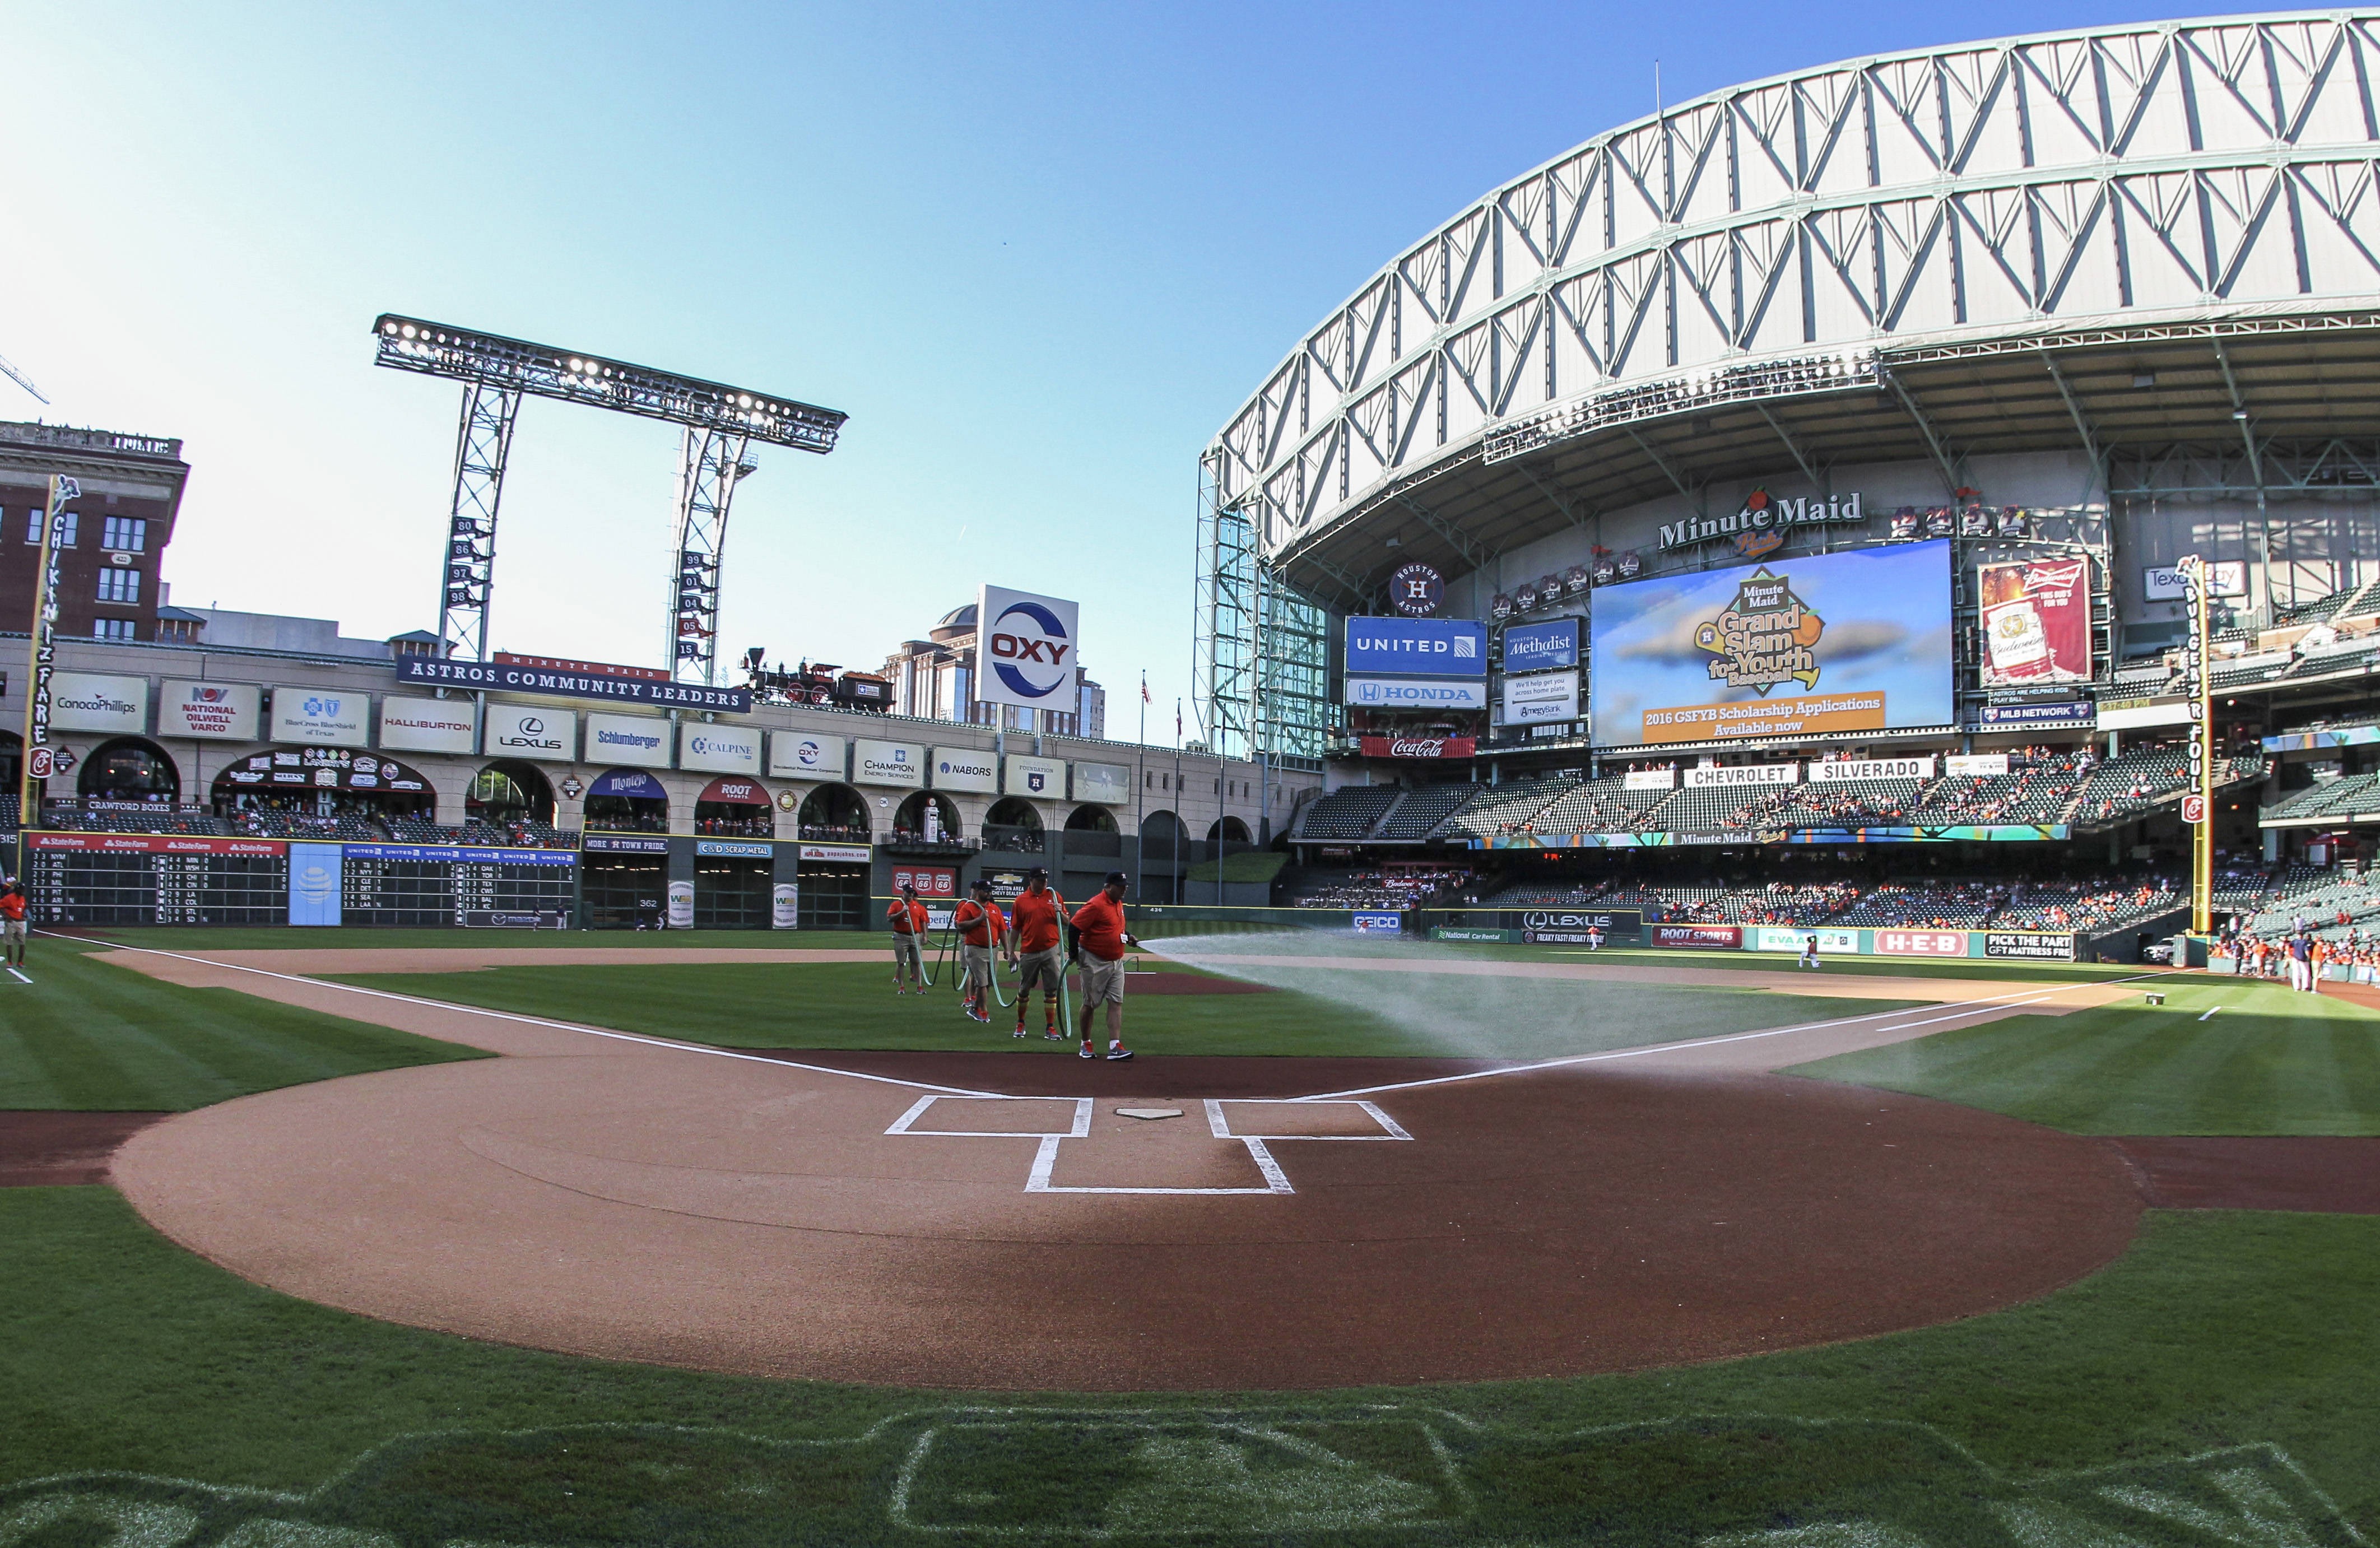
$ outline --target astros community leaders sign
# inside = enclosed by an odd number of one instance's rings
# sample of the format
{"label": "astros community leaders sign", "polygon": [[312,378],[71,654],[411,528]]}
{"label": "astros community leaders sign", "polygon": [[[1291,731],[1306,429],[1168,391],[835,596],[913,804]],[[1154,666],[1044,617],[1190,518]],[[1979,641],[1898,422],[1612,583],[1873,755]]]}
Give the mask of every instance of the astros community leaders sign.
{"label": "astros community leaders sign", "polygon": [[750,690],[530,666],[516,663],[461,662],[407,656],[396,664],[399,681],[485,690],[534,693],[746,713],[752,705]]}

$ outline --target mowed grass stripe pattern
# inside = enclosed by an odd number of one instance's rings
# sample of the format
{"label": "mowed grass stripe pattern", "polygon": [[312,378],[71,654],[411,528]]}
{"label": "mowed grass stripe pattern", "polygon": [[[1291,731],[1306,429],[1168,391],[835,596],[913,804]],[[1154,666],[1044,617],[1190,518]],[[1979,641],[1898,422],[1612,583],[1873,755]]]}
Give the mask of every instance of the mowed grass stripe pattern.
{"label": "mowed grass stripe pattern", "polygon": [[253,1092],[356,1073],[485,1056],[475,1050],[270,1002],[225,989],[195,989],[165,983],[104,960],[87,949],[37,937],[29,957],[30,985],[0,978],[0,1110],[183,1111]]}
{"label": "mowed grass stripe pattern", "polygon": [[2167,1004],[2152,1007],[2141,997],[2061,1018],[2019,1017],[1796,1067],[1791,1073],[1936,1097],[1997,1111],[2075,1133],[2105,1135],[2380,1135],[2380,1014],[2336,997],[2294,993],[2282,986],[2211,978],[2173,978],[2156,983]]}
{"label": "mowed grass stripe pattern", "polygon": [[[1200,995],[1135,993],[1143,981],[1126,981],[1125,1040],[1143,1054],[1454,1056],[1527,1060],[1653,1044],[1908,1008],[1909,1001],[1796,997],[1750,988],[1351,972],[1301,963],[1243,971],[1277,992]],[[887,964],[675,964],[565,968],[513,967],[449,974],[337,975],[336,981],[404,994],[728,1047],[875,1050],[985,1050],[1071,1054],[1072,1049],[1034,1037],[1020,1044],[1008,1035],[1015,1013],[994,1009],[990,1027],[966,1021],[948,983],[926,997],[892,995]],[[1045,1018],[1037,994],[1026,1026],[1038,1033]]]}
{"label": "mowed grass stripe pattern", "polygon": [[[1916,1423],[2010,1476],[2183,1457],[2231,1445],[2278,1445],[2367,1533],[2380,1527],[2380,1324],[2368,1312],[2380,1289],[2380,1219],[2215,1212],[2151,1214],[2132,1252],[2091,1279],[2028,1306],[1908,1334],[1729,1362],[1586,1379],[1297,1394],[1297,1409],[1316,1420],[1364,1420],[1378,1403],[1423,1403],[1492,1428],[1500,1452],[1484,1473],[1479,1540],[1687,1542],[1728,1502],[1784,1506],[1856,1486],[1869,1461],[1855,1453],[1818,1458],[1819,1475],[1796,1472],[1780,1436],[1736,1435],[1718,1421],[1733,1417]],[[448,1541],[455,1495],[579,1512],[579,1534],[522,1532],[514,1542],[698,1541],[622,1530],[656,1495],[734,1493],[736,1472],[679,1480],[638,1466],[589,1467],[549,1446],[508,1453],[494,1432],[603,1423],[722,1429],[764,1438],[843,1438],[895,1415],[953,1401],[917,1390],[747,1379],[553,1356],[377,1323],[263,1290],[177,1249],[147,1228],[112,1189],[91,1188],[0,1190],[0,1302],[12,1308],[14,1337],[0,1341],[0,1481],[113,1469],[225,1484],[306,1490],[335,1476],[366,1449],[410,1432],[464,1432],[487,1438],[482,1463],[455,1474],[413,1478],[374,1529],[405,1528],[411,1542]],[[847,1454],[827,1453],[759,1507],[781,1526],[737,1541],[786,1542],[785,1520],[812,1529],[803,1541],[890,1544],[916,1542],[872,1505],[898,1448],[863,1472]],[[1650,1469],[1607,1481],[1598,1504],[1620,1515],[1578,1515],[1598,1481],[1581,1472],[1582,1441],[1600,1427],[1655,1421],[1711,1422],[1714,1444],[1671,1475]],[[1102,1409],[1192,1412],[1229,1401],[1225,1394],[1084,1396],[1058,1394],[991,1400],[1077,1417]],[[1957,1493],[1973,1481],[1947,1454],[1889,1459],[1899,1483]],[[1062,1503],[1068,1478],[1122,1464],[1087,1428],[1040,1484]]]}

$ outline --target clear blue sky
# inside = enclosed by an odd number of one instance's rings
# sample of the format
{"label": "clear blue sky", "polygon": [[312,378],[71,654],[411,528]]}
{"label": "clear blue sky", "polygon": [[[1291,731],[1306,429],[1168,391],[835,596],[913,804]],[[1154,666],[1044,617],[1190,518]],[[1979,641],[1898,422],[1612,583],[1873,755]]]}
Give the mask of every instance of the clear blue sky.
{"label": "clear blue sky", "polygon": [[[2097,5],[1211,5],[1170,6],[47,5],[14,0],[0,10],[11,88],[0,97],[0,348],[53,396],[49,410],[0,382],[0,414],[182,436],[194,472],[166,573],[177,603],[334,616],[358,635],[432,626],[458,389],[370,366],[371,318],[394,310],[799,396],[853,415],[831,457],[769,449],[735,505],[722,647],[870,665],[987,580],[1082,600],[1085,662],[1111,691],[1111,736],[1134,737],[1139,674],[1151,683],[1150,739],[1171,741],[1173,700],[1189,695],[1196,455],[1297,338],[1397,250],[1495,184],[1650,107],[1657,56],[1670,100],[1840,57],[2012,32],[2196,13]],[[674,447],[669,428],[534,401],[524,408],[505,500],[492,643],[509,650],[659,663]]]}

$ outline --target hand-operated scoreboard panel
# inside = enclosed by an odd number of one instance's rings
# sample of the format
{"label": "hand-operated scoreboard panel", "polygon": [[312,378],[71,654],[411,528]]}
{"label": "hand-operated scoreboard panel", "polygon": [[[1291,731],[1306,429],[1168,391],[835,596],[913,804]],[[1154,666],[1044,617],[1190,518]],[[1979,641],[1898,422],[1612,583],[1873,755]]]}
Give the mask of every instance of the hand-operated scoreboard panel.
{"label": "hand-operated scoreboard panel", "polygon": [[566,920],[576,904],[577,852],[459,846],[330,843],[212,836],[79,833],[32,833],[25,835],[28,890],[36,923],[58,925],[215,925],[346,924],[424,927],[493,925]]}

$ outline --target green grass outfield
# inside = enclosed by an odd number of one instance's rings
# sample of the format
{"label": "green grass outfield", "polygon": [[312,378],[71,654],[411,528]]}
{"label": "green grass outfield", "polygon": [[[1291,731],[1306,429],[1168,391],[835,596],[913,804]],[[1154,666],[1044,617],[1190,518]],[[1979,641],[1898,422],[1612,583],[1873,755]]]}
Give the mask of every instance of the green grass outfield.
{"label": "green grass outfield", "polygon": [[[1126,1042],[1148,1054],[1551,1057],[1880,1012],[1910,1002],[1800,997],[1722,985],[1593,984],[1556,980],[1338,972],[1303,967],[1264,979],[1309,985],[1257,994],[1126,994]],[[1031,1038],[1022,1046],[1008,1035],[1014,1013],[995,1008],[990,1027],[966,1021],[947,984],[928,997],[894,995],[891,990],[888,964],[668,964],[591,967],[510,967],[450,973],[336,974],[335,981],[388,992],[732,1047],[905,1050],[982,1049],[1070,1054],[1071,1048]],[[1038,997],[1027,1024],[1037,1032],[1044,1022]],[[1153,971],[1184,971],[1173,964],[1149,962]]]}
{"label": "green grass outfield", "polygon": [[1015,1397],[741,1379],[551,1356],[374,1323],[255,1287],[170,1246],[104,1188],[0,1191],[0,1293],[12,1335],[0,1347],[0,1541],[27,1548],[176,1540],[173,1526],[221,1534],[254,1520],[242,1542],[385,1548],[322,1529],[386,1533],[407,1544],[905,1544],[929,1541],[1349,1542],[1602,1542],[1683,1545],[1722,1534],[1838,1523],[1832,1534],[1725,1537],[1730,1545],[2054,1548],[2060,1544],[2350,1543],[2380,1531],[2380,1219],[2224,1213],[2152,1215],[2135,1249],[2107,1271],[2039,1302],[1930,1330],[1726,1363],[1599,1378],[1291,1395]]}
{"label": "green grass outfield", "polygon": [[1791,1073],[1943,1098],[2077,1133],[2153,1135],[2380,1135],[2380,1013],[2334,996],[2294,993],[2277,983],[2175,974],[2156,982],[2167,1003],[2152,1007],[2142,998],[2061,1018],[2018,1017],[1796,1067]]}
{"label": "green grass outfield", "polygon": [[29,986],[0,976],[0,1109],[67,1109],[94,1111],[183,1111],[259,1091],[374,1070],[484,1056],[479,1051],[256,998],[226,989],[194,989],[164,982],[95,959],[91,949],[37,937],[28,954]]}

